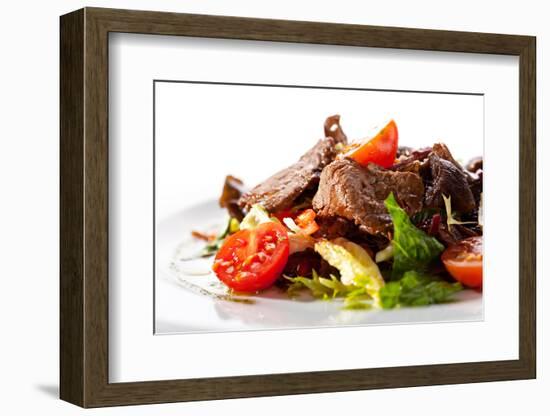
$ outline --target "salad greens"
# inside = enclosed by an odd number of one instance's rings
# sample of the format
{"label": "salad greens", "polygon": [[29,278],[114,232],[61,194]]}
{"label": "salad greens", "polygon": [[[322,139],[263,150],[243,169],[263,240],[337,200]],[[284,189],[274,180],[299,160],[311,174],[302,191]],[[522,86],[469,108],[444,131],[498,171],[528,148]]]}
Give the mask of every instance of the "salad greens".
{"label": "salad greens", "polygon": [[340,273],[340,280],[343,285],[359,286],[365,289],[366,294],[372,297],[376,306],[380,303],[379,294],[380,288],[384,285],[384,281],[378,267],[366,251],[361,246],[343,238],[338,238],[331,241],[324,240],[315,244],[315,249],[321,256],[326,261],[332,266],[338,269]]}
{"label": "salad greens", "polygon": [[393,222],[394,230],[394,237],[391,243],[393,247],[393,260],[392,279],[396,280],[403,276],[404,273],[411,270],[420,271],[425,271],[432,261],[436,259],[445,248],[436,238],[431,237],[421,230],[414,226],[406,212],[399,206],[392,193],[385,199],[385,205],[389,212]]}
{"label": "salad greens", "polygon": [[343,284],[336,276],[331,275],[329,279],[321,277],[313,270],[313,278],[283,276],[292,283],[287,290],[289,296],[294,297],[304,288],[308,289],[314,297],[326,300],[332,299],[337,297],[344,298],[344,309],[369,309],[379,307],[386,309],[391,309],[403,306],[422,306],[450,301],[453,294],[463,289],[460,283],[450,283],[431,276],[412,271],[406,272],[400,280],[389,282],[379,289],[380,305],[377,305],[373,297],[367,292],[365,279],[360,278],[348,285]]}
{"label": "salad greens", "polygon": [[304,277],[290,277],[285,275],[284,278],[291,282],[286,292],[292,297],[296,296],[303,288],[308,288],[314,297],[321,298],[326,300],[344,295],[348,292],[349,287],[341,283],[339,279],[332,274],[329,279],[320,277],[314,269],[312,272],[312,278]]}
{"label": "salad greens", "polygon": [[251,229],[256,228],[259,224],[267,222],[272,221],[272,219],[269,214],[267,210],[259,204],[254,204],[251,208],[247,214],[242,220],[240,224],[240,230],[247,229]]}
{"label": "salad greens", "polygon": [[[294,277],[284,276],[290,283],[286,293],[293,297],[303,289],[309,290],[314,297],[322,299],[344,298],[344,309],[362,309],[379,308],[390,309],[403,306],[419,306],[450,301],[452,295],[462,289],[461,283],[449,283],[425,273],[429,266],[440,254],[444,248],[438,240],[428,235],[414,225],[406,213],[398,204],[391,193],[384,201],[394,225],[394,236],[389,246],[376,254],[376,263],[361,246],[342,237],[331,240],[321,240],[316,242],[308,235],[308,242],[321,257],[339,272],[339,277],[331,274],[328,278],[321,276],[313,269],[311,278],[302,276]],[[241,229],[252,229],[265,222],[275,221],[261,205],[254,205],[241,223],[234,218],[230,218],[214,240],[204,248],[202,255],[207,256],[216,253],[227,236]],[[393,258],[391,281],[385,283],[377,263]],[[448,212],[450,209],[450,199],[444,197]]]}
{"label": "salad greens", "polygon": [[449,283],[415,271],[407,271],[399,281],[393,281],[389,282],[381,289],[380,294],[382,307],[386,309],[402,306],[421,306],[449,301],[451,296],[462,289],[462,285],[458,282],[454,283]]}
{"label": "salad greens", "polygon": [[294,296],[300,289],[307,288],[314,297],[325,299],[339,297],[344,298],[344,309],[353,309],[381,308],[388,309],[404,306],[419,306],[450,301],[453,294],[463,289],[460,283],[449,283],[426,273],[428,267],[440,254],[444,248],[441,243],[413,225],[406,212],[400,207],[392,194],[384,201],[394,224],[394,237],[389,246],[377,254],[377,262],[383,261],[394,256],[390,282],[385,283],[377,264],[361,246],[342,237],[330,241],[324,240],[317,242],[314,247],[324,260],[339,271],[340,277],[332,275],[328,278],[321,277],[315,270],[312,278],[283,276],[292,283],[288,289],[289,296]]}
{"label": "salad greens", "polygon": [[330,279],[320,277],[314,269],[312,278],[304,277],[291,277],[285,276],[283,277],[291,282],[287,290],[289,296],[294,297],[305,288],[309,290],[314,297],[326,300],[332,299],[337,297],[344,298],[344,309],[369,309],[375,306],[375,301],[368,293],[366,287],[366,282],[361,279],[357,279],[353,284],[345,285],[335,275],[330,275]]}
{"label": "salad greens", "polygon": [[216,236],[214,240],[210,242],[202,249],[201,256],[204,257],[210,256],[214,254],[219,250],[227,236],[239,230],[240,225],[238,220],[232,217],[229,217],[228,221]]}

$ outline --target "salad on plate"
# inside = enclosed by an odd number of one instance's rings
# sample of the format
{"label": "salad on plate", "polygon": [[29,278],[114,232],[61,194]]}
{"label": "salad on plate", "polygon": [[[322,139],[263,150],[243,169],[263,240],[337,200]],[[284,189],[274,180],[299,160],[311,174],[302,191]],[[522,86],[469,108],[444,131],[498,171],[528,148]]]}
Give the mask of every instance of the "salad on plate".
{"label": "salad on plate", "polygon": [[213,257],[212,269],[217,278],[233,293],[260,293],[274,286],[286,291],[292,299],[306,293],[320,299],[342,299],[345,309],[388,309],[406,306],[421,306],[452,301],[455,294],[465,288],[481,291],[483,270],[482,158],[478,157],[463,165],[454,159],[448,147],[442,142],[418,150],[400,146],[397,124],[392,120],[372,137],[350,141],[341,127],[339,114],[327,118],[324,124],[324,136],[294,163],[250,189],[246,189],[243,181],[231,175],[226,177],[219,203],[229,213],[227,224],[216,234],[193,231],[194,238],[207,241],[200,255]]}

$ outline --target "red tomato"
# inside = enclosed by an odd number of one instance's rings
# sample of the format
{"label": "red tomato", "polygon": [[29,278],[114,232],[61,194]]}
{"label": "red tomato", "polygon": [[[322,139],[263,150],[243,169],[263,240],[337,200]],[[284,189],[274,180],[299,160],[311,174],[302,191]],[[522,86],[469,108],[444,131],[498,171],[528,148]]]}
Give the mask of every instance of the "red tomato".
{"label": "red tomato", "polygon": [[219,279],[233,290],[244,292],[255,292],[270,287],[282,273],[289,256],[289,242],[287,233],[283,225],[274,222],[262,223],[254,229],[241,230],[227,238],[218,252],[214,260],[213,269]]}
{"label": "red tomato", "polygon": [[351,158],[355,160],[362,165],[366,165],[370,162],[374,163],[382,167],[387,168],[391,167],[394,163],[398,146],[398,132],[396,124],[392,119],[375,137],[362,143],[351,146],[351,149],[346,152],[344,156]]}
{"label": "red tomato", "polygon": [[448,272],[458,281],[471,288],[481,288],[482,284],[483,264],[482,266],[483,252],[482,236],[478,237],[471,237],[461,241],[454,245],[448,247],[443,253],[441,258]]}

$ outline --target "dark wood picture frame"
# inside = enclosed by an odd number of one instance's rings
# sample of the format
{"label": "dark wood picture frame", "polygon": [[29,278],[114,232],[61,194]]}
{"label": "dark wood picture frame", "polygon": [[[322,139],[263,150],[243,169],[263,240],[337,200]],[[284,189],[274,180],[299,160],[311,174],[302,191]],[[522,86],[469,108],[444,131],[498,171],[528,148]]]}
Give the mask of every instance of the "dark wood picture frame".
{"label": "dark wood picture frame", "polygon": [[[92,8],[86,8],[62,16],[60,20],[60,136],[61,143],[60,174],[60,398],[80,406],[89,407],[312,393],[536,378],[536,163],[536,38],[529,36],[444,31],[276,20]],[[518,56],[520,69],[519,92],[520,221],[519,284],[519,360],[298,373],[123,383],[109,383],[108,374],[108,67],[108,35],[115,32],[355,46],[510,55]]]}

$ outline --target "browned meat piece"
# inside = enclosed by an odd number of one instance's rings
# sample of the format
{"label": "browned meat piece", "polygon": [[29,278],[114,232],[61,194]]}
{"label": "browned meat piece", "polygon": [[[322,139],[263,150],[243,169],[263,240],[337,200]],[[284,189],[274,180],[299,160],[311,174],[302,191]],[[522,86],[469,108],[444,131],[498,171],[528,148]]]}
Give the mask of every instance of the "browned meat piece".
{"label": "browned meat piece", "polygon": [[[315,270],[318,274],[324,268],[330,267],[320,256],[320,255],[311,249],[306,249],[308,250],[293,253],[289,257],[283,273],[285,275],[293,277],[297,276],[308,277],[312,277],[312,271]],[[322,276],[329,276],[326,274]]]}
{"label": "browned meat piece", "polygon": [[260,204],[270,212],[276,212],[291,207],[294,201],[305,191],[316,186],[322,169],[332,161],[333,161],[337,153],[336,144],[338,143],[336,139],[332,137],[327,137],[318,141],[317,144],[301,157],[298,162],[278,172],[248,192],[242,195],[239,201],[240,207],[248,210],[253,204]]}
{"label": "browned meat piece", "polygon": [[442,143],[437,143],[432,146],[432,154],[436,154],[435,155],[452,163],[456,167],[460,170],[462,171],[464,170],[462,166],[455,160],[450,151],[446,145]]}
{"label": "browned meat piece", "polygon": [[481,198],[481,194],[483,190],[483,172],[480,168],[476,173],[475,177],[470,183],[470,189],[471,191],[477,206],[479,207],[480,200]]}
{"label": "browned meat piece", "polygon": [[446,145],[437,142],[430,148],[413,151],[408,157],[404,158],[390,168],[396,171],[417,173],[422,177],[426,190],[424,205],[431,208],[444,208],[443,194],[450,196],[453,210],[464,212],[469,212],[475,209],[479,200],[478,196],[481,191],[481,180],[468,172],[455,160]]}
{"label": "browned meat piece", "polygon": [[429,148],[425,148],[412,151],[407,155],[404,155],[399,158],[397,163],[393,165],[390,169],[392,170],[406,172],[411,172],[419,174],[425,169],[426,159],[432,151],[432,148],[427,147]]}
{"label": "browned meat piece", "polygon": [[465,174],[468,179],[471,176],[467,174],[465,170],[454,158],[446,145],[442,143],[437,143],[430,147],[424,148],[412,151],[407,156],[403,156],[389,169],[400,171],[415,171],[422,170],[429,166],[429,156],[433,154],[452,163],[457,169]]}
{"label": "browned meat piece", "polygon": [[[450,195],[453,209],[462,212],[468,212],[477,209],[479,201],[479,194],[481,193],[482,183],[481,173],[478,175],[473,175],[468,171],[454,159],[446,145],[439,143],[432,147],[433,153],[443,159],[451,162],[456,168],[455,174],[457,177],[456,181],[461,184],[457,187],[451,186],[448,195]],[[464,181],[459,178],[459,172],[461,173],[468,185],[468,189],[464,188]],[[440,181],[441,186],[445,180],[443,177]],[[434,169],[432,166],[432,177],[434,177]],[[441,192],[443,192],[443,185],[441,187]],[[460,199],[460,203],[456,201]]]}
{"label": "browned meat piece", "polygon": [[317,221],[320,227],[318,231],[314,235],[315,238],[321,238],[332,239],[340,237],[344,237],[359,244],[365,249],[369,248],[371,252],[375,253],[386,247],[389,244],[388,235],[376,234],[378,235],[369,234],[362,226],[362,229],[356,225],[352,220],[345,219],[341,217],[330,217],[321,219],[317,218]]}
{"label": "browned meat piece", "polygon": [[449,226],[444,218],[438,213],[437,213],[432,216],[429,216],[419,222],[413,222],[415,226],[430,235],[435,237],[446,246],[452,245],[464,239],[469,237],[482,235],[482,229],[477,223],[477,212],[460,219],[469,222],[468,224],[453,224]]}
{"label": "browned meat piece", "polygon": [[316,219],[320,227],[318,231],[313,236],[319,238],[333,239],[339,237],[348,236],[349,234],[354,232],[357,228],[353,222],[349,220],[345,219],[341,217],[327,217],[322,219],[318,218]]}
{"label": "browned meat piece", "polygon": [[466,164],[466,170],[467,170],[472,173],[476,173],[478,170],[482,170],[483,168],[483,158],[481,157],[476,157],[472,159]]}
{"label": "browned meat piece", "polygon": [[343,131],[340,125],[340,115],[334,115],[327,118],[324,125],[324,131],[325,137],[333,137],[338,143],[347,144],[347,137]]}
{"label": "browned meat piece", "polygon": [[466,238],[476,236],[482,235],[482,233],[474,228],[470,228],[462,225],[453,225],[448,228],[447,224],[443,222],[439,224],[436,236],[445,246],[453,245]]}
{"label": "browned meat piece", "polygon": [[320,221],[333,222],[336,217],[350,221],[362,231],[371,234],[389,236],[392,229],[392,222],[383,202],[392,191],[399,204],[411,215],[421,211],[424,188],[421,177],[414,173],[389,171],[372,164],[365,167],[350,159],[340,159],[327,166],[322,172],[318,190],[313,200],[313,208],[316,212]]}
{"label": "browned meat piece", "polygon": [[260,204],[270,212],[276,212],[288,208],[301,196],[308,190],[314,193],[322,170],[328,164],[333,161],[339,150],[339,146],[347,144],[347,138],[340,125],[340,115],[334,115],[327,118],[324,125],[325,138],[318,141],[316,145],[301,157],[298,162],[278,172],[239,198],[239,206],[247,211],[253,204]]}
{"label": "browned meat piece", "polygon": [[221,195],[219,199],[219,206],[228,210],[230,216],[235,218],[240,221],[244,218],[244,214],[242,210],[238,205],[238,201],[242,194],[243,190],[243,182],[239,179],[230,175],[227,175],[225,180],[223,189]]}
{"label": "browned meat piece", "polygon": [[453,163],[454,159],[450,160],[439,156],[434,152],[429,157],[429,161],[431,173],[431,183],[426,186],[426,193],[424,199],[424,203],[426,207],[439,208],[443,208],[444,204],[443,195],[450,196],[453,210],[461,212],[469,212],[476,209],[476,202],[470,188],[469,177],[458,164]]}
{"label": "browned meat piece", "polygon": [[399,146],[396,154],[396,158],[398,159],[408,157],[413,153],[414,149],[408,146]]}

